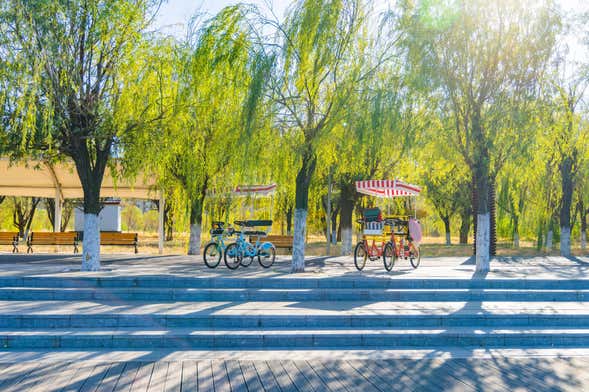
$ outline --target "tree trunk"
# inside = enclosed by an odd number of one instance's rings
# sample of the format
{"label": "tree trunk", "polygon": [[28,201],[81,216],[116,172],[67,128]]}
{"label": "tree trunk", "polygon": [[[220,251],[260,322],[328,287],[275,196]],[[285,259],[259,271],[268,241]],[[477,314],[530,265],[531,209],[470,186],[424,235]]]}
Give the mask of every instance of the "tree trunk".
{"label": "tree trunk", "polygon": [[164,225],[166,234],[165,236],[165,240],[167,241],[171,241],[173,240],[173,236],[174,222],[172,209],[170,205],[171,203],[166,201],[164,209]]}
{"label": "tree trunk", "polygon": [[553,244],[553,232],[552,223],[551,223],[547,233],[546,239],[545,244],[546,242],[546,251],[549,252],[552,250]]}
{"label": "tree trunk", "polygon": [[513,217],[513,245],[516,249],[520,247],[519,238],[519,220],[517,217]]}
{"label": "tree trunk", "polygon": [[450,246],[451,244],[451,235],[450,218],[447,214],[446,216],[442,216],[441,218],[444,224],[445,229],[446,245],[446,246]]}
{"label": "tree trunk", "polygon": [[459,243],[462,244],[467,244],[468,242],[468,238],[470,230],[471,213],[470,210],[465,208],[463,214],[461,214],[461,224],[459,232]]}
{"label": "tree trunk", "polygon": [[341,255],[348,255],[352,254],[353,232],[353,213],[356,200],[355,201],[356,194],[354,185],[348,184],[340,184],[340,221],[342,242],[341,251]]}
{"label": "tree trunk", "polygon": [[490,224],[490,245],[489,252],[490,256],[496,256],[497,237],[496,230],[496,198],[495,181],[496,180],[492,179],[489,184],[489,197],[488,204],[489,202]]}
{"label": "tree trunk", "polygon": [[573,165],[574,161],[572,157],[568,156],[560,163],[559,167],[561,175],[561,182],[562,196],[560,212],[561,242],[560,240],[560,255],[566,257],[571,256],[571,245],[570,241],[571,225],[571,210],[573,191]]}
{"label": "tree trunk", "polygon": [[[62,217],[61,221],[60,232],[64,232],[66,230],[72,215],[74,204],[71,200],[63,200],[62,213]],[[55,227],[55,198],[46,198],[45,202],[47,210],[47,215],[51,225],[51,227]]]}
{"label": "tree trunk", "polygon": [[[82,271],[96,271],[100,269],[100,225],[99,214],[102,208],[100,200],[100,190],[109,156],[112,143],[111,139],[107,140],[101,145],[92,145],[89,149],[89,145],[96,141],[89,138],[84,140],[80,137],[72,140],[72,155],[84,194],[84,227],[82,265]],[[95,153],[89,152],[95,149]]]}
{"label": "tree trunk", "polygon": [[308,195],[310,184],[316,165],[316,156],[311,152],[309,148],[303,156],[301,168],[298,173],[296,179],[294,222],[293,254],[291,273],[304,272],[305,266],[305,250],[306,232],[308,208]]}
{"label": "tree trunk", "polygon": [[286,217],[287,231],[287,235],[292,235],[292,226],[293,214],[293,210],[292,206],[289,206],[286,212]]}
{"label": "tree trunk", "polygon": [[475,175],[477,191],[477,200],[476,211],[477,215],[476,228],[476,271],[480,273],[484,273],[489,271],[490,255],[491,225],[491,218],[489,208],[489,187],[490,185],[488,167],[488,157],[483,156],[475,169]]}
{"label": "tree trunk", "polygon": [[581,226],[581,248],[583,251],[586,250],[587,246],[587,235],[586,237],[587,229],[587,212],[584,207],[584,204],[582,200],[580,200],[579,203],[580,218]]}
{"label": "tree trunk", "polygon": [[337,232],[338,234],[337,225],[337,217],[339,212],[339,208],[337,208],[335,212],[332,214],[331,219],[332,220],[331,227],[332,234],[331,235],[332,244],[335,245],[337,244]]}
{"label": "tree trunk", "polygon": [[13,223],[17,228],[19,232],[20,237],[26,240],[28,237],[31,225],[38,205],[41,199],[36,197],[31,198],[29,204],[29,199],[25,198],[16,198],[15,196],[14,200]]}
{"label": "tree trunk", "polygon": [[190,235],[189,240],[188,255],[198,255],[200,254],[203,211],[204,200],[205,190],[197,196],[192,200],[190,214]]}

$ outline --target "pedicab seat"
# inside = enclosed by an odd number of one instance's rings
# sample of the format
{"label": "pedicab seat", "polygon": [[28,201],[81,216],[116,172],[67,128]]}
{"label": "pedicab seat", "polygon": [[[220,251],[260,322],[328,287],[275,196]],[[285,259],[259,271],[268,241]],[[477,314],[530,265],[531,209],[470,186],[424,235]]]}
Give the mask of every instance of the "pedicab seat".
{"label": "pedicab seat", "polygon": [[384,222],[380,221],[382,222],[365,222],[364,227],[363,233],[366,235],[381,235],[383,232],[384,226]]}

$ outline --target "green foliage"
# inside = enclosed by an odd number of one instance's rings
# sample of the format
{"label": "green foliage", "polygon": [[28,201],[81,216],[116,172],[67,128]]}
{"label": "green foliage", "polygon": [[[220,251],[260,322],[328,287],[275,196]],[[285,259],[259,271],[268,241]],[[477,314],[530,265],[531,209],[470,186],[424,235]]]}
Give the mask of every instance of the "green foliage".
{"label": "green foliage", "polygon": [[142,211],[135,204],[130,204],[123,207],[121,213],[121,227],[123,231],[142,231],[144,226],[144,217]]}

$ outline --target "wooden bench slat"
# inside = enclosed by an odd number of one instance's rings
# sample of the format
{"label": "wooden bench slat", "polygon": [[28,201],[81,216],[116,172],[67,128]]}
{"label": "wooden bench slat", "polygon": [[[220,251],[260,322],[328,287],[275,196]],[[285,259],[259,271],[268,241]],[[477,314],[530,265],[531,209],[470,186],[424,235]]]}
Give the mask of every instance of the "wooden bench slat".
{"label": "wooden bench slat", "polygon": [[12,250],[13,253],[18,253],[18,241],[19,239],[18,232],[0,232],[0,245],[12,245],[13,249]]}
{"label": "wooden bench slat", "polygon": [[129,233],[107,232],[100,232],[100,245],[109,245],[134,246],[135,250],[135,253],[138,253],[138,233]]}
{"label": "wooden bench slat", "polygon": [[[292,250],[293,244],[293,236],[273,235],[269,235],[261,238],[260,239],[261,242],[270,242],[277,248],[283,248],[287,249]],[[255,242],[258,238],[257,236],[250,237],[251,242]]]}
{"label": "wooden bench slat", "polygon": [[27,253],[32,253],[33,251],[32,247],[35,245],[72,245],[74,248],[74,253],[78,253],[78,236],[77,232],[31,232],[27,241],[27,247],[28,245]]}

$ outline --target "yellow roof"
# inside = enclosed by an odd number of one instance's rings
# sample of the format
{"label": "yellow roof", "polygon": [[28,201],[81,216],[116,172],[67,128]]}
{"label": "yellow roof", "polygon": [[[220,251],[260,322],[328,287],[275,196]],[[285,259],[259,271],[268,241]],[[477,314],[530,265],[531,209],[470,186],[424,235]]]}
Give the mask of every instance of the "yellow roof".
{"label": "yellow roof", "polygon": [[[73,162],[66,162],[50,164],[37,160],[30,160],[26,162],[11,162],[7,159],[0,157],[0,196],[14,196],[47,197],[52,198],[56,197],[56,192],[60,192],[62,199],[83,198],[83,190]],[[158,199],[156,183],[154,179],[139,173],[135,181],[123,179],[118,179],[115,185],[109,169],[107,168],[104,176],[100,197],[151,199]]]}

